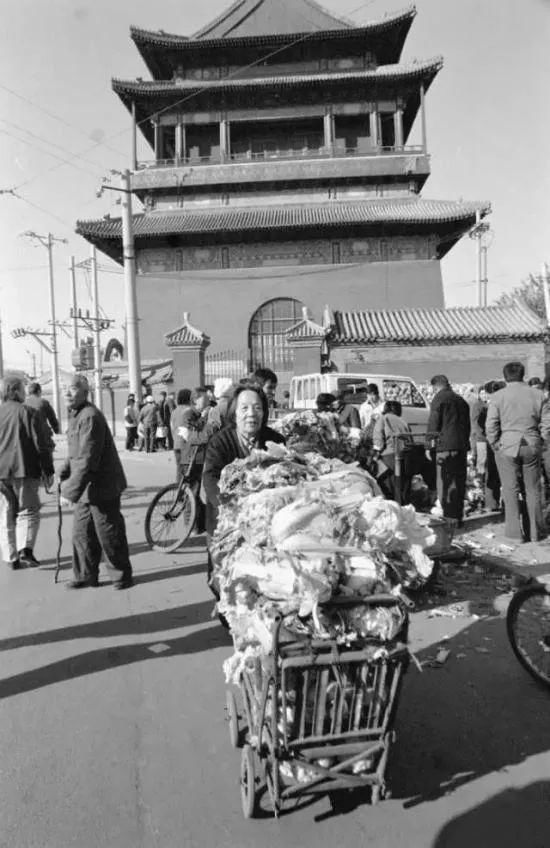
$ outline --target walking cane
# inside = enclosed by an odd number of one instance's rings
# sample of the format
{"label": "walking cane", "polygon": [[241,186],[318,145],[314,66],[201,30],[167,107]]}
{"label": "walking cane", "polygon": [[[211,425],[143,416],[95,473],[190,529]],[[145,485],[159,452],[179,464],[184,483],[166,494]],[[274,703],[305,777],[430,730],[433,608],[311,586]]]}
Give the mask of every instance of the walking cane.
{"label": "walking cane", "polygon": [[61,501],[61,483],[58,481],[57,488],[57,518],[58,516],[57,535],[58,543],[56,559],[56,568],[54,580],[54,583],[57,584],[61,563],[62,537],[62,521],[63,519]]}

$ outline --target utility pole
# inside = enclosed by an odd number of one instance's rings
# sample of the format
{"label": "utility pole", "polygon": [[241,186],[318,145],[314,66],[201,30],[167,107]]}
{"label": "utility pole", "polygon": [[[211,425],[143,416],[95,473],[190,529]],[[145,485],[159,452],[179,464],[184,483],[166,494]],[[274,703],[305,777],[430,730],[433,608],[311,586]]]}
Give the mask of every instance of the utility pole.
{"label": "utility pole", "polygon": [[142,397],[140,344],[139,343],[139,326],[135,272],[135,260],[130,173],[128,169],[121,174],[121,189],[123,193],[122,206],[123,250],[124,263],[126,328],[127,342],[127,353],[129,376],[130,392],[134,394],[138,404]]}
{"label": "utility pole", "polygon": [[92,244],[90,258],[90,264],[92,280],[92,303],[94,323],[94,372],[95,394],[95,403],[99,410],[103,411],[102,396],[102,378],[101,357],[100,336],[101,324],[99,312],[98,281],[96,248]]}
{"label": "utility pole", "polygon": [[46,236],[39,235],[33,231],[27,231],[23,235],[36,241],[43,245],[48,251],[48,270],[50,310],[51,342],[50,346],[53,395],[53,406],[59,420],[61,417],[59,379],[58,353],[57,346],[57,326],[55,308],[54,274],[53,267],[53,246],[55,242],[67,244],[67,240],[56,238],[50,233]]}
{"label": "utility pole", "polygon": [[73,334],[74,350],[78,349],[79,345],[78,320],[77,317],[77,299],[76,276],[75,259],[73,255],[71,258],[70,272],[71,278],[71,286],[70,290],[71,294],[71,311],[73,330]]}
{"label": "utility pole", "polygon": [[107,185],[107,178],[96,193],[97,197],[101,197],[103,191],[108,190],[121,192],[123,196],[121,204],[122,208],[122,224],[125,303],[125,322],[127,346],[127,355],[130,392],[134,394],[137,402],[141,401],[142,396],[140,346],[139,339],[139,325],[135,271],[135,254],[133,224],[131,182],[130,172],[127,168],[124,172],[111,171],[121,177],[121,187]]}
{"label": "utility pole", "polygon": [[476,213],[476,223],[469,233],[469,237],[476,240],[476,268],[477,296],[477,306],[482,307],[487,306],[487,292],[488,286],[487,263],[487,252],[491,241],[487,242],[486,237],[490,229],[490,224],[481,221],[481,215],[478,210]]}

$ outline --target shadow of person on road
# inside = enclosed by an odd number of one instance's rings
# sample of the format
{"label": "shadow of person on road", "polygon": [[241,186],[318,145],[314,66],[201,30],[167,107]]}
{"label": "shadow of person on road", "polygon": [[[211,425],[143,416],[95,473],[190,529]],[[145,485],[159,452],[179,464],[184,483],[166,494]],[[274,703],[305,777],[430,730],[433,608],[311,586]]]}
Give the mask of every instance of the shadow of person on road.
{"label": "shadow of person on road", "polygon": [[139,643],[108,647],[91,651],[50,663],[42,667],[11,676],[0,681],[0,699],[6,698],[84,676],[159,657],[175,656],[200,652],[231,645],[231,640],[226,630],[219,625],[213,625],[175,639],[168,640],[160,639],[151,644]]}
{"label": "shadow of person on road", "polygon": [[548,812],[550,808],[550,781],[539,781],[523,787],[507,789],[468,811],[454,818],[443,827],[433,843],[432,848],[504,848],[516,848],[523,846],[530,848],[546,848],[550,843]]}
{"label": "shadow of person on road", "polygon": [[[172,629],[197,625],[211,621],[214,599],[211,600],[150,612],[93,622],[84,623],[45,631],[6,638],[0,641],[0,651],[85,638],[108,638],[128,635],[163,632]],[[85,591],[99,591],[94,589]]]}

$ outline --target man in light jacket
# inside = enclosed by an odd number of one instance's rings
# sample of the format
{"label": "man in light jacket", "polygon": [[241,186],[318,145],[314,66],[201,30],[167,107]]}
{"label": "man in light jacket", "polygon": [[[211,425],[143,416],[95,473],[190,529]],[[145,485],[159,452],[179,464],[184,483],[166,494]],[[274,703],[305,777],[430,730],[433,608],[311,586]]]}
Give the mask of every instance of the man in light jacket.
{"label": "man in light jacket", "polygon": [[[525,368],[521,362],[514,361],[506,364],[503,369],[506,386],[490,396],[486,422],[486,434],[488,442],[494,450],[501,481],[505,512],[505,536],[516,541],[538,541],[545,536],[543,522],[540,485],[542,445],[541,432],[545,425],[543,418],[544,396],[539,389],[528,386],[524,381]],[[520,507],[520,492],[523,496]]]}
{"label": "man in light jacket", "polygon": [[36,410],[24,405],[25,393],[22,380],[14,376],[0,380],[0,545],[4,561],[14,570],[26,566],[35,566],[39,564],[33,551],[39,527],[39,488],[42,476],[48,486],[52,481],[54,472],[48,434],[42,418]]}

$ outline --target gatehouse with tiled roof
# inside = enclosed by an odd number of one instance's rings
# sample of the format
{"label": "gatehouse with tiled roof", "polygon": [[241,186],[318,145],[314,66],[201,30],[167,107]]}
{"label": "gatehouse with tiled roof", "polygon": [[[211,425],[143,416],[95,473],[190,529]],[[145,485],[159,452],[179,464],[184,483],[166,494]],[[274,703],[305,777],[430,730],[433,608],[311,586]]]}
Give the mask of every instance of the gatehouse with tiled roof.
{"label": "gatehouse with tiled roof", "polygon": [[[440,260],[467,231],[491,210],[487,201],[432,200],[421,193],[430,172],[426,95],[442,67],[442,58],[403,60],[402,52],[417,11],[412,6],[359,27],[310,0],[239,0],[223,10],[220,0],[220,15],[190,37],[132,27],[131,36],[150,73],[151,80],[113,80],[113,89],[133,118],[134,134],[131,188],[144,207],[134,218],[142,356],[163,357],[165,335],[174,329],[174,317],[188,310],[211,341],[211,352],[240,349],[250,368],[262,365],[290,373],[293,361],[286,334],[305,308],[318,316],[326,302],[337,302],[343,311],[443,308]],[[122,229],[120,219],[107,216],[103,220],[79,221],[76,231],[117,261],[122,262]],[[153,151],[145,157],[138,155],[138,138]]]}

